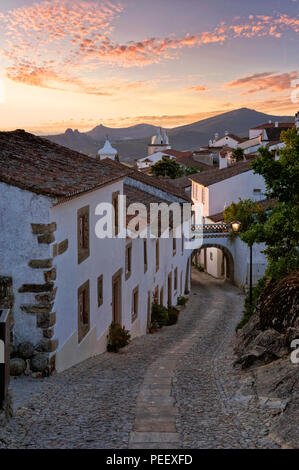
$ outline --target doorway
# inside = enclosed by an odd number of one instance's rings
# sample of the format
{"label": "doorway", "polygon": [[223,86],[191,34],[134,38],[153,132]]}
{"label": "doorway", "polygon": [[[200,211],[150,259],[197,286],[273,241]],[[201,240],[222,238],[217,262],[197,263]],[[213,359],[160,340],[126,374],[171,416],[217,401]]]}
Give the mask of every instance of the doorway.
{"label": "doorway", "polygon": [[169,273],[168,278],[168,296],[167,298],[168,302],[168,306],[169,308],[172,304],[172,273]]}
{"label": "doorway", "polygon": [[121,326],[122,326],[122,269],[121,269],[115,273],[112,278],[112,321],[117,324]]}

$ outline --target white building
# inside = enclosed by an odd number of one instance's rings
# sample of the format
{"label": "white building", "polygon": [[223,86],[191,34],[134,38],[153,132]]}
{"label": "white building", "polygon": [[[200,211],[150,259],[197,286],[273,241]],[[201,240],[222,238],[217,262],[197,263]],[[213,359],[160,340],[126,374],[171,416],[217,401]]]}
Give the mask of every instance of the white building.
{"label": "white building", "polygon": [[154,292],[164,305],[177,303],[177,297],[189,289],[190,269],[189,253],[179,239],[161,239],[97,238],[95,228],[100,218],[97,212],[99,203],[111,203],[119,214],[118,195],[128,195],[127,203],[142,202],[148,206],[151,202],[182,203],[188,201],[188,196],[179,189],[109,159],[101,161],[78,153],[22,131],[0,132],[0,226],[1,234],[0,257],[0,275],[11,279],[14,298],[13,310],[14,324],[13,334],[15,345],[28,340],[49,359],[49,370],[61,371],[91,356],[106,351],[108,328],[113,320],[126,327],[133,337],[145,334],[150,321],[151,305]]}
{"label": "white building", "polygon": [[104,146],[100,149],[99,149],[97,154],[99,159],[102,160],[106,158],[108,158],[112,160],[118,160],[118,151],[114,148],[112,147],[110,142],[107,137]]}
{"label": "white building", "polygon": [[163,152],[164,150],[171,149],[171,147],[169,143],[169,139],[167,135],[166,130],[161,128],[158,128],[157,134],[151,138],[151,142],[148,146],[148,154],[149,156],[155,153],[160,151]]}
{"label": "white building", "polygon": [[136,160],[136,165],[139,171],[144,169],[149,168],[156,163],[161,160],[165,157],[171,160],[171,159],[175,159],[175,157],[166,153],[162,151],[158,151],[154,153],[153,153],[146,157]]}
{"label": "white building", "polygon": [[209,147],[220,147],[227,146],[231,148],[237,148],[244,139],[226,131],[224,136],[223,136],[219,138],[219,136],[216,132],[214,139],[209,141]]}
{"label": "white building", "polygon": [[[191,195],[194,205],[199,204],[202,209],[202,214],[204,218],[204,223],[208,224],[218,223],[223,221],[222,211],[233,202],[237,202],[241,199],[251,199],[255,201],[260,201],[265,199],[265,183],[263,177],[254,173],[250,166],[251,160],[246,160],[225,168],[211,170],[189,176],[192,181],[192,191]],[[226,277],[228,272],[228,259],[224,251],[218,247],[209,247],[201,250],[197,259],[198,263],[204,267],[207,272],[215,277]],[[232,256],[235,260],[235,282],[241,286],[246,286],[248,279],[249,262],[248,255],[248,248],[244,243],[237,239],[231,247]],[[254,283],[263,275],[266,268],[266,258],[261,252],[265,247],[256,245],[254,249]]]}

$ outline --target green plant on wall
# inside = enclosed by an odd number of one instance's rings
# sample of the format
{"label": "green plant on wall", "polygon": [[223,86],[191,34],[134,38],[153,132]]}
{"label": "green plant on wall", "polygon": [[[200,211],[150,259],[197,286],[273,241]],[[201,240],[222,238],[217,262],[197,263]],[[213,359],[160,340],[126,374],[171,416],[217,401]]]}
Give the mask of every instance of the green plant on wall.
{"label": "green plant on wall", "polygon": [[112,322],[110,326],[109,331],[107,349],[108,352],[118,352],[119,349],[129,344],[130,342],[131,337],[129,331],[117,324]]}

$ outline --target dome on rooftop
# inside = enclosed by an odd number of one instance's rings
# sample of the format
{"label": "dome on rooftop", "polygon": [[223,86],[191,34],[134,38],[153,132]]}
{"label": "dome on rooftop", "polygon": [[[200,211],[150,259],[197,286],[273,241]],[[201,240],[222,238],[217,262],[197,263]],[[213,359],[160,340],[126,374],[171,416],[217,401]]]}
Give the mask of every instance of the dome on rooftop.
{"label": "dome on rooftop", "polygon": [[118,151],[114,148],[112,146],[109,140],[107,139],[103,147],[98,151],[98,157],[99,155],[100,159],[109,158],[114,160],[117,156],[118,155]]}

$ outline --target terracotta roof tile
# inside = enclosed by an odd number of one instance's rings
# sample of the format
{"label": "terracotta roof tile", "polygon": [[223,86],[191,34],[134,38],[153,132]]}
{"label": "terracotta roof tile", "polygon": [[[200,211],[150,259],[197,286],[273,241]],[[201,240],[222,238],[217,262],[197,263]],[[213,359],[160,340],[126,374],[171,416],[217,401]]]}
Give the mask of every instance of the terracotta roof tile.
{"label": "terracotta roof tile", "polygon": [[[270,122],[272,123],[265,123],[255,127],[250,128],[253,130],[261,129],[274,128],[275,126],[275,122]],[[281,127],[290,128],[294,126],[294,122],[279,122],[278,125],[278,127]]]}
{"label": "terracotta roof tile", "polygon": [[191,176],[190,177],[191,180],[200,184],[204,186],[209,186],[216,183],[250,170],[251,168],[251,163],[252,159],[251,158],[247,160],[239,162],[226,168],[220,169],[216,169],[199,173]]}
{"label": "terracotta roof tile", "polygon": [[[185,191],[181,189],[176,186],[170,181],[163,178],[159,178],[152,176],[146,174],[135,169],[130,169],[129,173],[126,173],[126,176],[128,176],[143,183],[161,190],[167,193],[169,193],[185,200],[189,200],[189,198]],[[119,169],[125,168],[127,170],[129,169],[121,163],[111,160],[106,159],[102,161],[107,163],[107,164],[113,167],[117,167]]]}
{"label": "terracotta roof tile", "polygon": [[0,181],[36,193],[59,199],[71,197],[97,188],[116,180],[123,178],[131,170],[125,166],[121,171],[118,167],[113,168],[103,161],[87,156],[21,130],[10,132],[0,132]]}

